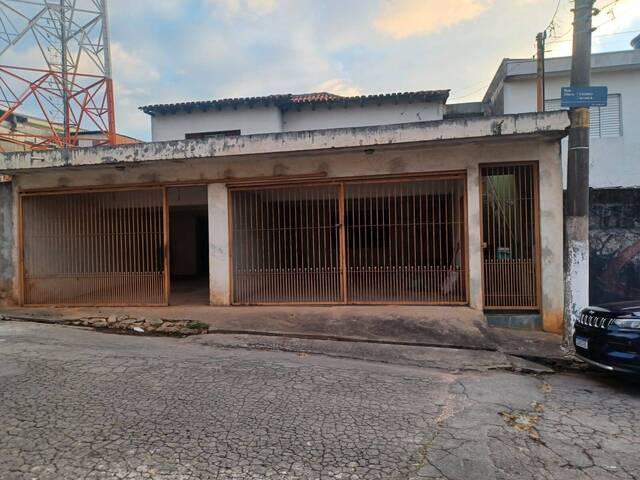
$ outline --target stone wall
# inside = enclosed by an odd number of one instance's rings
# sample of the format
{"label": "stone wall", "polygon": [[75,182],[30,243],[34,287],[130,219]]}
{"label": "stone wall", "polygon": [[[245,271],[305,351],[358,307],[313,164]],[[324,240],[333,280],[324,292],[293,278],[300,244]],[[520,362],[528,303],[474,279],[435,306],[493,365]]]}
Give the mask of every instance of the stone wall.
{"label": "stone wall", "polygon": [[597,189],[590,192],[590,303],[597,304],[608,302],[640,299],[640,188],[630,189]]}

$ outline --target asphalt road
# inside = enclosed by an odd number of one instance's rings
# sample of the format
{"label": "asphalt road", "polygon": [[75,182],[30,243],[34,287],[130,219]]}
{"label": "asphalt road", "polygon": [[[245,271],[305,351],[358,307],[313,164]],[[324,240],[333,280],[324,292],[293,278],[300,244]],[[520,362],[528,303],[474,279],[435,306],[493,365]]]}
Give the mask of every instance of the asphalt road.
{"label": "asphalt road", "polygon": [[[627,382],[591,374],[524,375],[506,371],[473,372],[400,366],[314,355],[220,348],[169,338],[111,335],[76,328],[0,321],[0,479],[386,479],[632,479],[640,477],[640,387]],[[465,351],[450,351],[464,362]]]}

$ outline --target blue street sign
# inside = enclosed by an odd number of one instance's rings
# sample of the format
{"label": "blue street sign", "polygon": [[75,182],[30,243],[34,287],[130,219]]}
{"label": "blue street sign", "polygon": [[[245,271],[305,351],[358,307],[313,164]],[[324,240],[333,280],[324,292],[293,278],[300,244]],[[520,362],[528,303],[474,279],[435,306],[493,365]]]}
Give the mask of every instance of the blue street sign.
{"label": "blue street sign", "polygon": [[608,88],[605,86],[592,86],[588,87],[562,87],[561,92],[561,107],[580,107],[603,106],[607,105]]}

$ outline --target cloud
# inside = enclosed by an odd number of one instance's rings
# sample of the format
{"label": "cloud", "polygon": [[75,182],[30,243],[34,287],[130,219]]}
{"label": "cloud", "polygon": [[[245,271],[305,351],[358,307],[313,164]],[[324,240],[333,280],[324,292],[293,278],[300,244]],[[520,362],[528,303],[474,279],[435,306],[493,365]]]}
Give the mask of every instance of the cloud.
{"label": "cloud", "polygon": [[259,15],[266,15],[271,13],[277,8],[277,0],[204,0],[205,6],[213,6],[216,12],[221,12],[228,19],[236,17],[250,12],[251,13]]}
{"label": "cloud", "polygon": [[440,0],[388,0],[375,21],[376,28],[382,32],[396,39],[403,39],[411,36],[428,34],[437,32],[462,22],[475,18],[485,11],[493,2],[493,0],[449,0],[444,2]]}
{"label": "cloud", "polygon": [[348,80],[343,78],[335,78],[324,81],[311,89],[314,91],[324,91],[342,96],[357,96],[362,94],[362,90]]}

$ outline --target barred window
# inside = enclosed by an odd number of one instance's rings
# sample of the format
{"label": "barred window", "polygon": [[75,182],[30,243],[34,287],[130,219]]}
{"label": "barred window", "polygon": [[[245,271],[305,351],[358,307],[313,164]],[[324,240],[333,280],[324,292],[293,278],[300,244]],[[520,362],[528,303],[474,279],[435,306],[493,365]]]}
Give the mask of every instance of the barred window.
{"label": "barred window", "polygon": [[[590,138],[613,137],[622,136],[621,94],[608,94],[607,106],[603,107],[590,107]],[[547,99],[545,102],[545,111],[552,111],[566,109],[566,107],[561,107],[561,99]]]}

